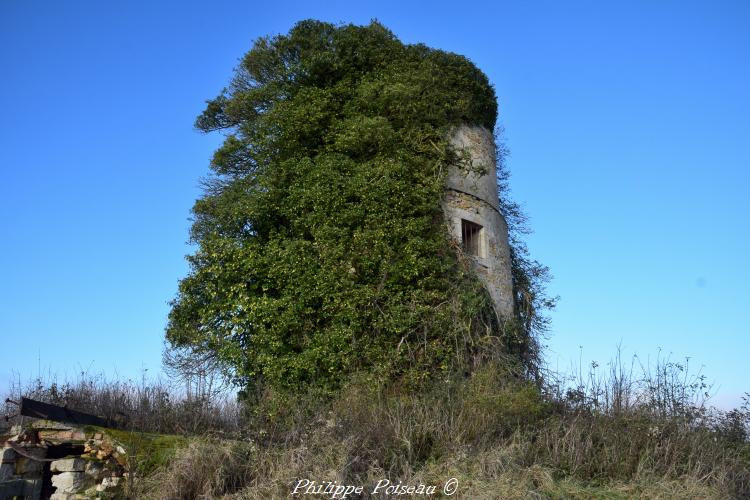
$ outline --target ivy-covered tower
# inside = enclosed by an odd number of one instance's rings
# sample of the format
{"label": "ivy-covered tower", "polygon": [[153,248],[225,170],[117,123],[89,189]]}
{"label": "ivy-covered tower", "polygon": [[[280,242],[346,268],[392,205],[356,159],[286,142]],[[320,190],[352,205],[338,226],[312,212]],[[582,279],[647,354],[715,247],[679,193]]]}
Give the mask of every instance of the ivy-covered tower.
{"label": "ivy-covered tower", "polygon": [[493,134],[484,127],[463,125],[455,130],[450,140],[461,158],[460,165],[455,166],[449,171],[443,208],[450,231],[467,256],[473,260],[475,268],[492,298],[496,312],[501,320],[510,318],[513,314],[513,287],[507,224],[500,210],[496,173],[496,152]]}

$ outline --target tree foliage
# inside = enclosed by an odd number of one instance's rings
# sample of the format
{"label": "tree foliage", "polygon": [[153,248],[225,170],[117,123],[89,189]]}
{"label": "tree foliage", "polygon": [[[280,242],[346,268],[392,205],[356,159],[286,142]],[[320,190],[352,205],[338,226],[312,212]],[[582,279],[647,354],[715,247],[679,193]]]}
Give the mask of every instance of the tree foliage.
{"label": "tree foliage", "polygon": [[203,197],[195,203],[191,239],[199,248],[189,259],[192,271],[181,282],[170,313],[167,336],[172,345],[211,353],[230,368],[241,384],[291,388],[309,385],[335,387],[350,373],[363,371],[413,382],[472,363],[500,349],[529,351],[528,330],[512,334],[495,319],[490,300],[470,267],[463,263],[446,232],[440,208],[446,170],[456,157],[445,139],[451,127],[463,122],[494,128],[497,110],[494,91],[484,74],[464,57],[419,45],[405,45],[380,24],[339,26],[311,20],[298,23],[287,35],[260,38],[241,61],[228,88],[210,102],[195,124],[202,132],[225,131],[225,142],[214,154]]}

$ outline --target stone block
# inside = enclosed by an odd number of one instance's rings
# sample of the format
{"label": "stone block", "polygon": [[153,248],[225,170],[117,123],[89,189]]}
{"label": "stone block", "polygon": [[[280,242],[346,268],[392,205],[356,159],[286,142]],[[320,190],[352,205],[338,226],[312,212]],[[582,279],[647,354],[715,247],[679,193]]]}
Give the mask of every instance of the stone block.
{"label": "stone block", "polygon": [[31,423],[30,427],[37,430],[41,429],[60,430],[71,430],[75,428],[73,425],[57,421],[40,419],[35,421]]}
{"label": "stone block", "polygon": [[81,430],[76,429],[66,430],[53,430],[43,429],[38,432],[40,438],[46,441],[57,443],[76,441],[82,442],[86,440],[86,434]]}
{"label": "stone block", "polygon": [[52,484],[56,489],[55,493],[75,493],[81,490],[84,485],[84,472],[74,472],[64,472],[52,476]]}
{"label": "stone block", "polygon": [[103,477],[104,473],[104,464],[98,461],[88,460],[85,466],[85,474],[90,477],[94,479],[95,481],[99,481]]}
{"label": "stone block", "polygon": [[84,472],[86,465],[87,460],[80,458],[68,458],[64,459],[58,460],[51,462],[50,469],[53,473],[56,472]]}
{"label": "stone block", "polygon": [[102,492],[109,488],[113,488],[118,485],[122,478],[118,477],[105,477],[100,484],[96,487],[96,491]]}
{"label": "stone block", "polygon": [[96,458],[100,460],[105,460],[114,453],[114,451],[111,444],[107,442],[102,442],[100,446],[97,447],[96,452]]}
{"label": "stone block", "polygon": [[50,500],[77,500],[81,497],[80,496],[74,493],[61,493],[55,492],[50,496]]}

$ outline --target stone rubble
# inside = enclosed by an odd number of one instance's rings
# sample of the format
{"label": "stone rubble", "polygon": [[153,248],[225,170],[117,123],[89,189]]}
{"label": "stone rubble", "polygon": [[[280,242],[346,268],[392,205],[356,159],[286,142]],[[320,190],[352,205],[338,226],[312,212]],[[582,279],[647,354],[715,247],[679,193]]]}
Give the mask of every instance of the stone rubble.
{"label": "stone rubble", "polygon": [[23,427],[15,426],[8,435],[0,433],[0,499],[18,497],[34,500],[47,497],[53,500],[73,500],[97,498],[110,498],[125,483],[121,480],[126,474],[126,449],[98,428],[85,428],[43,420],[39,420]]}

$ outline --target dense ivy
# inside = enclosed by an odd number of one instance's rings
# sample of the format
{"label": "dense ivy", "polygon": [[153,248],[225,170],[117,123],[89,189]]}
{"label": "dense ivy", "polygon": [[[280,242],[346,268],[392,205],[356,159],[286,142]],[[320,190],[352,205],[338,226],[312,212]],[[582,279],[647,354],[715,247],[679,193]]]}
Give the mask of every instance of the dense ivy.
{"label": "dense ivy", "polygon": [[462,122],[495,128],[496,96],[485,75],[464,57],[419,45],[405,45],[376,21],[367,26],[339,26],[311,20],[298,23],[287,35],[261,38],[243,58],[228,88],[210,102],[195,123],[201,131],[225,130],[226,140],[210,162],[214,175],[205,182],[205,195],[195,203],[192,239],[199,247],[190,258],[191,273],[181,281],[170,315],[166,338],[174,345],[216,354],[243,384],[291,388],[308,386],[335,387],[351,373],[361,371],[417,382],[436,373],[466,366],[499,347],[498,337],[524,350],[526,332],[512,334],[495,320],[490,301],[469,266],[463,264],[446,233],[440,207],[446,168],[456,159],[445,139],[451,127]]}

